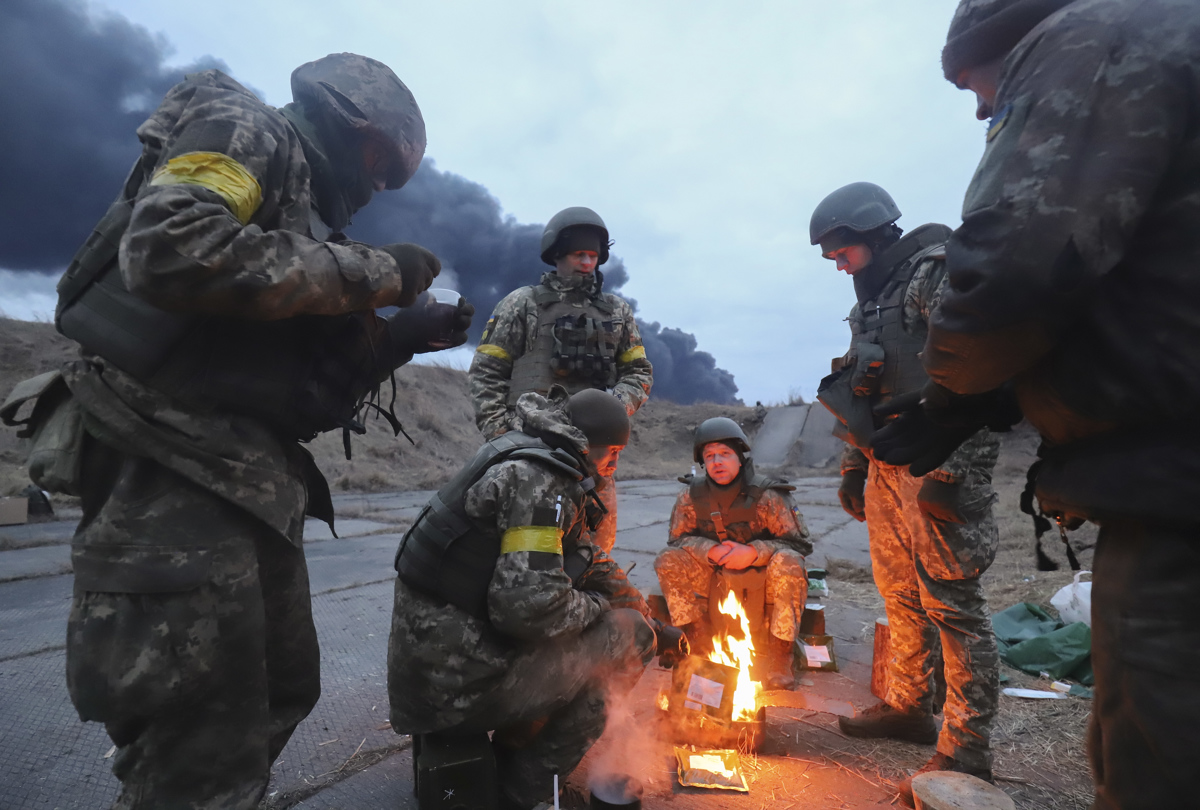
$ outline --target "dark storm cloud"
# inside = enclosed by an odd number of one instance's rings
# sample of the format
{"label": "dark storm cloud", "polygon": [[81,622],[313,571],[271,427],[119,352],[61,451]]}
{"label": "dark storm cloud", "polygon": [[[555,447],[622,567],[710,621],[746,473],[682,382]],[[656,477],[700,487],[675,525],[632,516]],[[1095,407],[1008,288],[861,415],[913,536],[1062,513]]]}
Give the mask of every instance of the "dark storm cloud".
{"label": "dark storm cloud", "polygon": [[[115,14],[92,16],[80,0],[0,0],[0,160],[0,268],[60,273],[118,191],[141,148],[134,132],[170,88],[188,72],[226,65],[210,56],[182,69],[163,66],[171,50],[165,40]],[[432,248],[453,271],[458,287],[480,310],[475,336],[498,299],[517,287],[535,283],[547,268],[538,257],[542,225],[518,223],[483,186],[438,169],[427,159],[415,177],[399,192],[382,194],[358,215],[350,232],[355,238],[376,244],[408,240]],[[680,402],[702,401],[732,402],[737,390],[731,374],[715,367],[712,355],[697,350],[695,337],[677,330],[642,324],[648,356],[656,369],[654,395]],[[604,267],[607,289],[618,290],[629,278],[622,261],[614,255]]]}
{"label": "dark storm cloud", "polygon": [[164,69],[163,60],[170,50],[164,41],[117,15],[90,17],[82,3],[71,0],[2,0],[0,6],[0,156],[0,268],[56,270],[63,268],[112,200],[140,150],[134,131],[185,72],[224,64],[210,57],[183,69]]}

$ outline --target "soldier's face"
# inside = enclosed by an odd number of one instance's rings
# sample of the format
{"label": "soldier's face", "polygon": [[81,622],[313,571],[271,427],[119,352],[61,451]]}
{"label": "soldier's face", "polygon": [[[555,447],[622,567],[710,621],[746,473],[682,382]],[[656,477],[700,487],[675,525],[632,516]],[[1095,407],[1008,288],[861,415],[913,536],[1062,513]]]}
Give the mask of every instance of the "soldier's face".
{"label": "soldier's face", "polygon": [[726,485],[736,478],[741,468],[741,462],[736,451],[724,443],[713,442],[703,447],[702,456],[708,477],[719,485]]}
{"label": "soldier's face", "polygon": [[864,268],[869,265],[873,257],[872,251],[866,245],[858,244],[835,249],[829,253],[823,254],[825,258],[835,261],[837,270],[846,272],[849,276],[853,276]]}
{"label": "soldier's face", "polygon": [[589,445],[588,457],[595,465],[599,474],[604,477],[611,477],[617,469],[619,455],[624,446],[603,446]]}
{"label": "soldier's face", "polygon": [[978,120],[986,120],[992,117],[997,94],[1000,77],[1006,57],[1001,57],[985,64],[965,69],[960,73],[956,84],[959,88],[969,90],[975,93],[977,101],[976,116]]}
{"label": "soldier's face", "polygon": [[577,274],[588,275],[595,271],[598,265],[598,253],[593,251],[581,250],[562,256],[556,260],[556,270],[560,276],[569,277]]}

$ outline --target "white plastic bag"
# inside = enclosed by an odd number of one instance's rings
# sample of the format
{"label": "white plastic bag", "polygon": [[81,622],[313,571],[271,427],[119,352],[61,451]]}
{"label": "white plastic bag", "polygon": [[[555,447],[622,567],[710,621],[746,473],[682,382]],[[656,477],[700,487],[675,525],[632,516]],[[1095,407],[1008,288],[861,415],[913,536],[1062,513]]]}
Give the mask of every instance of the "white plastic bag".
{"label": "white plastic bag", "polygon": [[1069,624],[1082,621],[1091,627],[1091,582],[1080,582],[1080,577],[1086,574],[1090,575],[1091,571],[1083,570],[1075,574],[1073,583],[1065,586],[1058,591],[1050,600],[1052,606],[1057,609],[1063,622]]}

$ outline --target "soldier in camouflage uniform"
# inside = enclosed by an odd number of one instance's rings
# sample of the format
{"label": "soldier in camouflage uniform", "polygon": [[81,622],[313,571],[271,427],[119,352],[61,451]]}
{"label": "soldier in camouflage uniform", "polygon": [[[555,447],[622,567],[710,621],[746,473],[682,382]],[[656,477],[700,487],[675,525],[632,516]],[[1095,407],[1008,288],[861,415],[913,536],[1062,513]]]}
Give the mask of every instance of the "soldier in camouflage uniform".
{"label": "soldier in camouflage uniform", "polygon": [[145,148],[121,194],[60,283],[59,329],[82,343],[83,355],[61,371],[84,426],[82,470],[62,488],[81,494],[84,515],[73,542],[74,596],[67,637],[67,687],[82,720],[103,722],[118,750],[112,767],[123,785],[116,807],[256,808],[268,783],[271,764],[320,696],[319,661],[302,540],[305,512],[333,520],[328,486],[298,440],[353,421],[356,402],[434,334],[425,316],[406,309],[390,323],[374,317],[373,307],[411,304],[440,268],[435,256],[414,244],[373,248],[335,235],[378,188],[400,188],[415,171],[425,148],[424,125],[412,95],[386,65],[349,53],[300,66],[292,77],[296,102],[276,111],[218,70],[191,75],[173,89],[137,133]]}
{"label": "soldier in camouflage uniform", "polygon": [[761,570],[765,575],[764,635],[755,639],[756,651],[765,662],[764,686],[769,689],[791,689],[794,685],[792,651],[807,596],[807,576],[803,559],[813,551],[809,532],[789,493],[795,489],[785,482],[755,474],[749,455],[750,447],[743,431],[733,420],[721,417],[706,420],[696,429],[694,460],[704,465],[705,474],[694,478],[678,496],[671,514],[668,547],[658,554],[654,564],[673,624],[680,626],[696,648],[705,651],[711,647],[710,594],[715,571]]}
{"label": "soldier in camouflage uniform", "polygon": [[931,379],[920,409],[906,412],[878,445],[895,463],[937,464],[937,450],[984,419],[995,419],[1012,399],[1043,438],[1035,489],[1042,508],[1068,526],[1086,518],[1101,525],[1093,562],[1092,651],[1096,688],[1089,739],[1096,808],[1196,807],[1195,776],[1200,770],[1200,692],[1197,688],[1200,600],[1200,436],[1195,428],[1200,386],[1200,178],[1196,171],[1200,142],[1195,113],[1200,106],[1200,6],[1191,0],[1100,0],[1080,1],[964,0],[953,16],[942,58],[946,79],[978,96],[977,117],[990,120],[984,154],[964,200],[962,224],[948,242],[946,262],[950,283],[931,322],[924,360]]}
{"label": "soldier in camouflage uniform", "polygon": [[[990,729],[998,701],[998,652],[979,578],[993,561],[998,547],[998,532],[992,514],[992,473],[998,454],[998,440],[988,430],[980,430],[940,467],[922,478],[873,458],[865,444],[875,425],[871,407],[920,388],[927,380],[918,355],[945,283],[944,242],[950,230],[942,225],[923,225],[905,236],[894,223],[901,213],[885,190],[870,183],[855,183],[831,193],[814,211],[809,233],[824,255],[852,275],[858,302],[849,315],[853,342],[847,355],[834,361],[836,372],[823,380],[818,397],[840,418],[839,432],[848,442],[842,461],[843,480],[839,494],[846,512],[868,525],[874,579],[885,602],[891,634],[887,700],[855,718],[839,718],[841,729],[852,736],[891,737],[938,744],[938,753],[926,768],[963,771],[991,779]],[[948,690],[940,736],[934,722],[934,670],[940,638]]]}
{"label": "soldier in camouflage uniform", "polygon": [[[520,395],[532,390],[544,394],[552,383],[561,384],[571,392],[592,388],[611,391],[633,415],[648,398],[653,382],[652,367],[645,352],[631,306],[619,296],[603,291],[603,274],[598,268],[608,260],[610,243],[607,227],[595,211],[577,206],[560,211],[548,222],[541,240],[541,259],[556,269],[543,275],[540,284],[515,290],[498,303],[484,331],[469,371],[469,386],[479,429],[489,439],[512,429],[515,404]],[[617,502],[613,480],[604,477],[596,487],[609,510],[608,517],[595,533],[594,542],[608,553],[615,542]]]}
{"label": "soldier in camouflage uniform", "polygon": [[599,472],[611,473],[630,430],[623,404],[607,393],[587,389],[568,398],[564,389],[555,385],[546,397],[530,392],[517,399],[512,431],[491,441],[433,499],[404,538],[395,563],[398,571],[389,652],[389,690],[392,728],[399,733],[453,737],[492,732],[503,808],[530,808],[551,794],[552,774],[569,775],[604,729],[608,699],[631,689],[659,645],[679,644],[680,634],[652,629],[642,597],[603,550],[589,543],[585,524],[596,521],[602,508],[590,486]]}

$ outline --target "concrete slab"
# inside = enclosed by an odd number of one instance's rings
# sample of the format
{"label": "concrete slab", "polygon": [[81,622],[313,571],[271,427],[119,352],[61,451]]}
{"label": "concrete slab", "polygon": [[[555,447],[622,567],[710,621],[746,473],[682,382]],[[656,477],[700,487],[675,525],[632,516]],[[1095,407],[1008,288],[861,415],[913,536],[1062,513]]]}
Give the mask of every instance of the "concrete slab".
{"label": "concrete slab", "polygon": [[5,582],[35,577],[51,576],[71,572],[70,545],[58,544],[0,551],[0,582]]}
{"label": "concrete slab", "polygon": [[[335,517],[335,527],[339,538],[344,539],[372,534],[394,528],[394,524],[354,518],[348,519],[339,519]],[[305,520],[304,539],[306,543],[330,539],[335,539],[328,525],[322,521],[311,519]]]}
{"label": "concrete slab", "polygon": [[845,443],[831,434],[837,422],[836,418],[820,403],[815,403],[811,407],[801,433],[798,451],[793,458],[796,465],[810,467],[823,467],[839,458]]}
{"label": "concrete slab", "polygon": [[801,436],[811,406],[803,405],[777,407],[769,410],[754,440],[753,453],[756,467],[763,470],[785,466],[792,447]]}
{"label": "concrete slab", "polygon": [[20,548],[59,543],[70,542],[78,522],[78,518],[71,520],[60,520],[0,527],[0,548]]}

